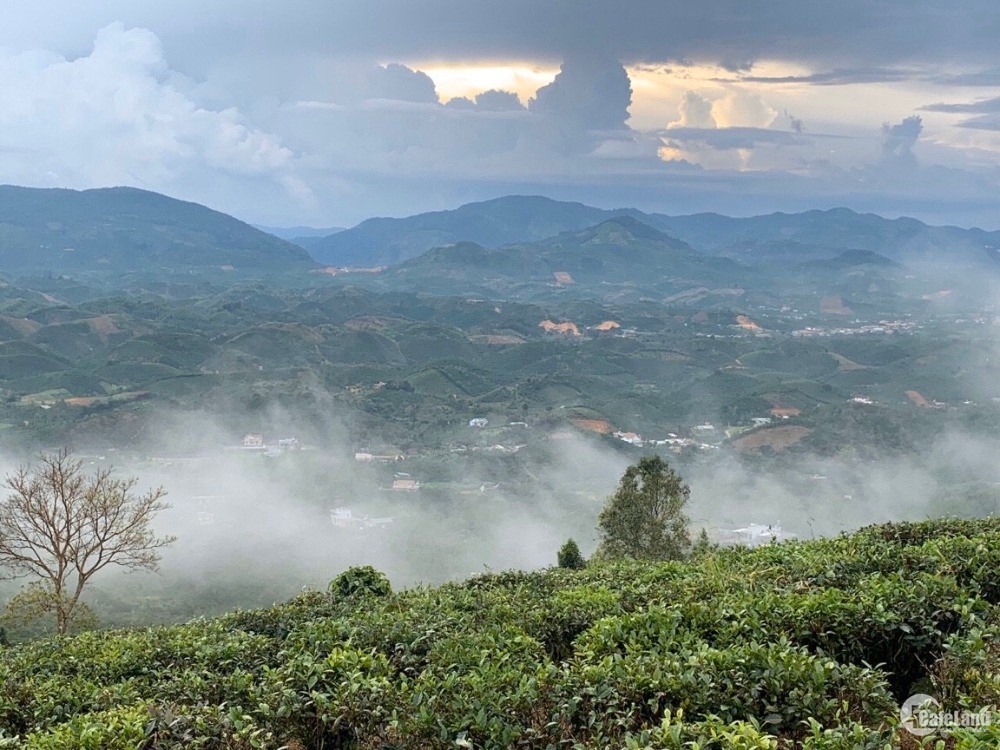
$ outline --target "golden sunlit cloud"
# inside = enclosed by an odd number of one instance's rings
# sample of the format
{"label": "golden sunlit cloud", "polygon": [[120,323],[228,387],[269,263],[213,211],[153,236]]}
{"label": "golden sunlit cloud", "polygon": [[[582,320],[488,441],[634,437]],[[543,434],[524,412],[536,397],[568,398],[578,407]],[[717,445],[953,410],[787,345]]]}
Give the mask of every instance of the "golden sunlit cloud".
{"label": "golden sunlit cloud", "polygon": [[492,89],[515,92],[523,102],[527,102],[539,88],[551,82],[558,73],[558,68],[536,66],[529,62],[465,63],[431,63],[407,63],[408,67],[424,72],[433,80],[440,99],[444,102],[457,97],[473,98],[478,94]]}

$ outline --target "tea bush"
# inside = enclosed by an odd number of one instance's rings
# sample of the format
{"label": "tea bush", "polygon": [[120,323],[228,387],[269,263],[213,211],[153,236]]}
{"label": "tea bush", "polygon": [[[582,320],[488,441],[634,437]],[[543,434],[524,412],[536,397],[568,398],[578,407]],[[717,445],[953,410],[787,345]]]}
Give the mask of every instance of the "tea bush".
{"label": "tea bush", "polygon": [[[369,567],[346,571],[323,592],[308,592],[280,606],[168,627],[92,632],[0,648],[0,748],[180,750],[439,748],[572,748],[805,750],[872,750],[919,746],[897,734],[898,701],[912,692],[933,692],[949,710],[975,710],[1000,701],[1000,521],[989,519],[880,525],[836,538],[747,548],[705,549],[687,563],[591,562],[586,568],[486,574],[461,583],[393,592],[384,576]],[[964,750],[998,747],[996,729],[954,731],[942,746]]]}

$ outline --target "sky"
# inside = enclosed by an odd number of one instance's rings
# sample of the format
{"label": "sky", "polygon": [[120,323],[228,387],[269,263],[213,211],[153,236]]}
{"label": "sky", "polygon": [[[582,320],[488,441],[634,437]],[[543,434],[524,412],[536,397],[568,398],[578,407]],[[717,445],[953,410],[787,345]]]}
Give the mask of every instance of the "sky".
{"label": "sky", "polygon": [[350,226],[370,216],[406,215],[508,194],[539,194],[607,207],[629,206],[671,214],[711,211],[739,215],[843,206],[890,216],[909,215],[933,222],[1000,229],[1000,9],[994,0],[772,0],[768,2],[643,0],[284,0],[198,0],[5,0],[0,46],[0,183],[79,189],[127,184],[198,202],[262,225]]}

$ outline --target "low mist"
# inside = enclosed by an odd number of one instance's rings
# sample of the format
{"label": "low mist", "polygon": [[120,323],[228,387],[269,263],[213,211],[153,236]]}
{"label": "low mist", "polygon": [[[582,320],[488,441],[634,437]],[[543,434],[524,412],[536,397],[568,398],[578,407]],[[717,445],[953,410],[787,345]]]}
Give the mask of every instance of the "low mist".
{"label": "low mist", "polygon": [[[86,597],[102,621],[110,624],[170,621],[283,601],[306,587],[320,588],[348,566],[366,564],[384,571],[397,587],[433,584],[491,570],[540,568],[554,564],[556,549],[571,536],[588,556],[597,548],[597,515],[626,467],[644,453],[606,437],[523,426],[523,446],[513,453],[429,445],[427,454],[382,462],[355,460],[358,445],[334,416],[273,411],[262,417],[212,417],[173,413],[158,414],[155,440],[131,450],[76,451],[86,470],[112,465],[117,473],[138,476],[142,487],[164,486],[172,507],[155,520],[157,533],[177,535],[178,541],[164,552],[160,574],[107,572],[96,577]],[[1000,441],[954,432],[928,444],[919,455],[871,460],[786,454],[767,458],[738,456],[725,448],[682,455],[663,453],[692,489],[690,514],[693,534],[703,527],[717,540],[748,524],[780,525],[783,535],[806,538],[830,535],[872,523],[945,515],[985,515],[998,511]],[[245,433],[262,433],[269,446],[293,436],[299,443],[293,449],[262,451],[242,447]],[[337,528],[330,511],[347,508],[357,528]],[[419,489],[391,489],[398,476],[420,483]],[[18,584],[7,583],[0,595],[10,597]],[[7,472],[26,459],[6,458]]]}

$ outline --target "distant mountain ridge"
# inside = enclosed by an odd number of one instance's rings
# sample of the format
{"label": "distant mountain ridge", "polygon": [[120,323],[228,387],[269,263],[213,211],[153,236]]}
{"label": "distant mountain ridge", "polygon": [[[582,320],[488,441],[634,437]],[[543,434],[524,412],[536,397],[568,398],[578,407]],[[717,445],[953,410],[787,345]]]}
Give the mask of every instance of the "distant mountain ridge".
{"label": "distant mountain ridge", "polygon": [[309,242],[308,248],[318,263],[362,267],[397,264],[435,247],[468,241],[488,248],[542,240],[564,232],[581,230],[615,217],[629,217],[701,250],[732,257],[763,251],[797,257],[796,247],[803,256],[832,258],[848,250],[872,251],[897,261],[958,259],[996,264],[1000,232],[929,225],[912,218],[889,219],[844,208],[808,211],[796,214],[776,213],[739,219],[711,213],[682,216],[648,213],[632,208],[604,209],[537,196],[509,196],[476,203],[469,203],[452,210],[426,213],[404,218],[372,218],[342,232]]}
{"label": "distant mountain ridge", "polygon": [[767,243],[794,242],[842,250],[870,250],[896,260],[934,259],[940,252],[961,251],[971,259],[988,260],[988,248],[1000,246],[1000,231],[987,231],[976,228],[967,229],[953,226],[933,226],[909,217],[889,219],[870,213],[859,213],[843,207],[790,214],[781,212],[744,218],[736,218],[710,213],[674,217],[655,215],[654,220],[657,227],[698,247],[717,251],[738,243]]}
{"label": "distant mountain ridge", "polygon": [[454,210],[431,212],[405,218],[374,218],[366,220],[354,227],[312,243],[309,248],[314,258],[324,264],[362,267],[394,264],[416,256],[434,247],[460,242],[472,242],[490,248],[522,242],[538,241],[568,231],[584,229],[616,216],[626,215],[641,219],[646,215],[635,209],[609,210],[537,196],[508,196],[482,202],[466,204]]}
{"label": "distant mountain ridge", "polygon": [[312,268],[315,264],[303,248],[277,238],[225,214],[197,204],[138,189],[117,187],[81,191],[0,186],[0,272],[23,274],[53,271],[148,272],[162,269],[175,272],[201,268],[256,272],[269,272]]}
{"label": "distant mountain ridge", "polygon": [[252,224],[254,228],[285,240],[294,242],[298,239],[326,237],[339,232],[344,231],[345,227],[334,226],[321,228],[301,225],[284,227]]}

